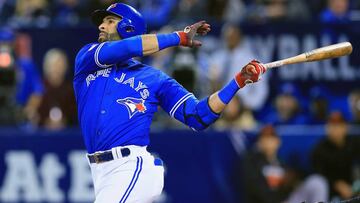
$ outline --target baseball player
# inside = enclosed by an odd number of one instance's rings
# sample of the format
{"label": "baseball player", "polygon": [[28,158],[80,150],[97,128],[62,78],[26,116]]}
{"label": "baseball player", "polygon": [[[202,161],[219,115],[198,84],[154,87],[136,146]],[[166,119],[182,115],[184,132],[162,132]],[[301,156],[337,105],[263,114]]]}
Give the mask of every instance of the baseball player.
{"label": "baseball player", "polygon": [[239,89],[250,83],[258,81],[261,74],[265,72],[265,68],[257,61],[252,61],[241,70],[223,89],[200,101],[173,79],[161,71],[132,59],[134,57],[149,55],[165,48],[174,46],[197,47],[202,43],[194,39],[195,34],[204,35],[210,31],[210,25],[203,21],[188,26],[182,31],[166,34],[146,34],[146,25],[140,13],[130,6],[120,3],[116,3],[103,10],[98,10],[93,13],[92,20],[97,25],[100,32],[98,42],[85,45],[78,53],[76,57],[74,79],[73,83],[76,96],[79,119],[86,147],[88,152],[87,156],[91,170],[95,189],[96,203],[151,202],[156,196],[160,195],[163,188],[163,168],[161,160],[152,156],[146,148],[149,143],[149,131],[153,115],[159,105],[172,117],[182,122],[194,130],[199,131],[206,128],[218,119],[220,114],[227,104]]}

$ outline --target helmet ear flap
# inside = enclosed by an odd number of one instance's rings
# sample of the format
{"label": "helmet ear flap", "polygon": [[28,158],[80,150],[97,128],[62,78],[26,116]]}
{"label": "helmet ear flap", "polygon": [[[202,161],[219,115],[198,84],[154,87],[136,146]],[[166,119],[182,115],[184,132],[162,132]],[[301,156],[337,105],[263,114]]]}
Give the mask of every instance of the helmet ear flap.
{"label": "helmet ear flap", "polygon": [[135,27],[131,25],[129,25],[125,27],[125,31],[128,33],[134,32],[135,31]]}
{"label": "helmet ear flap", "polygon": [[135,35],[133,34],[136,30],[135,26],[132,25],[130,20],[124,18],[118,23],[117,28],[117,30],[120,37],[124,39],[130,37]]}

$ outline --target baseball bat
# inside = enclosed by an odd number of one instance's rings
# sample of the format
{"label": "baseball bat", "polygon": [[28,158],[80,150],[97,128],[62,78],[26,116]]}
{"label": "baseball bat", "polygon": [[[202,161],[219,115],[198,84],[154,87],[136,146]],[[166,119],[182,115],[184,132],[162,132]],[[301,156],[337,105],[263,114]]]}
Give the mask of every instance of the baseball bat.
{"label": "baseball bat", "polygon": [[285,65],[300,63],[305,62],[317,61],[322,60],[334,58],[343,56],[348,55],[352,52],[352,46],[350,42],[341,42],[343,43],[339,43],[319,48],[303,53],[299,55],[280,60],[264,64],[263,64],[267,70],[268,69]]}

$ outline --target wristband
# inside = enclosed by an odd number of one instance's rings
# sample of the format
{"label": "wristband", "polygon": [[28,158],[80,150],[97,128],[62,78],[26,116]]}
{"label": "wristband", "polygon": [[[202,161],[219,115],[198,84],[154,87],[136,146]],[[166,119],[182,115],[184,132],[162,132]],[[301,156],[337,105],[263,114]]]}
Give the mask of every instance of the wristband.
{"label": "wristband", "polygon": [[228,104],[234,96],[239,89],[240,89],[238,85],[235,80],[234,78],[233,80],[232,80],[218,92],[218,95],[220,99],[223,103]]}
{"label": "wristband", "polygon": [[188,41],[186,33],[184,31],[180,31],[175,33],[179,34],[178,35],[180,39],[179,45],[183,46],[187,46],[188,45]]}
{"label": "wristband", "polygon": [[157,36],[159,47],[160,50],[164,49],[168,47],[177,46],[181,43],[181,36],[176,33],[171,33],[169,34],[157,34]]}

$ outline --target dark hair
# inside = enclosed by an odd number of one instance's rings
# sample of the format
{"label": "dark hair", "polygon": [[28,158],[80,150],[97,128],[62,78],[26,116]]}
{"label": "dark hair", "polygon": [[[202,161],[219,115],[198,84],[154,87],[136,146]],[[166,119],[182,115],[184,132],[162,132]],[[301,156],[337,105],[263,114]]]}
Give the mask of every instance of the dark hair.
{"label": "dark hair", "polygon": [[263,126],[259,132],[258,137],[259,140],[261,137],[268,136],[278,137],[278,136],[275,129],[272,125],[267,125]]}

